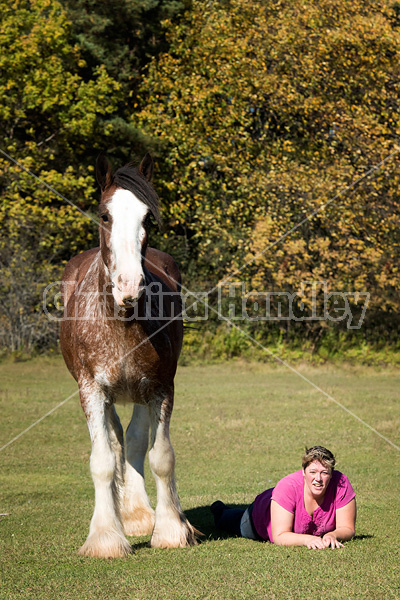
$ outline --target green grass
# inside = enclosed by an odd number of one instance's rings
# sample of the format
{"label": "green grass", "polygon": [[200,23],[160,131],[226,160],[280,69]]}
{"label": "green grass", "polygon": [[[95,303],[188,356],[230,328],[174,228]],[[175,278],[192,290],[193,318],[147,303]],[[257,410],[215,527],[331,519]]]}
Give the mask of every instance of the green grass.
{"label": "green grass", "polygon": [[[280,367],[240,361],[217,365],[181,367],[178,372],[176,401],[170,433],[177,457],[177,483],[182,505],[193,524],[206,534],[201,543],[195,548],[171,550],[152,549],[147,546],[148,538],[131,539],[135,553],[126,559],[106,560],[83,558],[76,553],[87,534],[95,497],[89,471],[90,442],[77,395],[0,453],[0,513],[10,513],[0,519],[0,599],[131,600],[208,598],[212,599],[295,598],[400,598],[399,543],[400,452],[292,372]],[[218,498],[235,505],[250,502],[262,490],[275,484],[284,475],[299,468],[304,446],[320,443],[335,451],[339,470],[345,471],[356,490],[358,505],[357,537],[340,550],[309,551],[305,548],[286,548],[239,539],[227,538],[214,529],[208,505]],[[0,364],[0,448],[77,389],[59,357]],[[299,371],[394,443],[400,447],[400,375],[392,371],[367,368],[299,366]],[[155,485],[148,473],[149,496],[155,501]],[[129,418],[129,406],[119,411],[125,425]]]}

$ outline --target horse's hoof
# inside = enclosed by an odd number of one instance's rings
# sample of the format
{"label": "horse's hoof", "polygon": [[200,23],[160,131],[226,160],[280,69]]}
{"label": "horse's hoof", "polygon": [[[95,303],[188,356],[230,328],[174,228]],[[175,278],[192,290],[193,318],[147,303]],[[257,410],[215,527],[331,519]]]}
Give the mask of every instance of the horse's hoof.
{"label": "horse's hoof", "polygon": [[157,524],[150,541],[150,546],[157,548],[182,548],[197,545],[196,531],[187,520],[186,522],[172,525],[169,522],[169,527],[163,531],[162,531]]}
{"label": "horse's hoof", "polygon": [[100,558],[123,558],[132,553],[132,548],[128,541],[117,533],[106,531],[90,534],[89,536],[83,545],[79,550],[79,555]]}

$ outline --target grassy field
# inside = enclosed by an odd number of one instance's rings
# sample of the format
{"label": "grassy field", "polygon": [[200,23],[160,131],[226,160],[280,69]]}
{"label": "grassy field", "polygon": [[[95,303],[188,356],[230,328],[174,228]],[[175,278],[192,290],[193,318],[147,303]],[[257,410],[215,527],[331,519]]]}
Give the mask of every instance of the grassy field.
{"label": "grassy field", "polygon": [[[182,505],[192,523],[206,535],[198,546],[190,549],[160,550],[147,547],[148,538],[131,539],[135,553],[126,559],[106,560],[83,558],[76,553],[87,534],[95,497],[89,471],[90,444],[86,424],[76,396],[0,452],[0,576],[0,599],[130,600],[210,598],[214,599],[293,598],[400,598],[399,473],[400,452],[294,373],[274,366],[236,362],[212,366],[180,367],[177,378],[177,392],[171,435],[177,458],[177,481]],[[208,507],[216,498],[235,505],[249,504],[260,491],[275,484],[282,476],[299,468],[304,445],[324,444],[336,454],[339,469],[348,475],[356,491],[358,506],[357,537],[339,550],[310,551],[305,548],[287,548],[227,537],[214,529]],[[0,365],[0,448],[77,389],[59,357]],[[392,371],[361,368],[299,367],[300,372],[399,447],[400,445],[400,375]],[[148,488],[151,499],[155,500],[155,485],[148,474]],[[119,411],[125,425],[129,419],[128,406]]]}

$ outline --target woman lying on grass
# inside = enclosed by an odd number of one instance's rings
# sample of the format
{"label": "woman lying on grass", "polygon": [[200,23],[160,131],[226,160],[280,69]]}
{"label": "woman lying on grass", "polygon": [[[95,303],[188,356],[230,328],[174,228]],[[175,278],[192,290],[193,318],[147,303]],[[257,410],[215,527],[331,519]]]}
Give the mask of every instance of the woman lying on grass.
{"label": "woman lying on grass", "polygon": [[215,501],[211,507],[216,526],[221,529],[246,538],[264,541],[270,541],[278,545],[293,546],[306,546],[310,549],[339,548],[344,545],[340,542],[349,540],[355,535],[356,507],[355,493],[347,477],[338,471],[334,471],[335,459],[332,453],[322,446],[315,446],[306,450],[302,460],[302,469],[281,479],[276,486],[261,493],[247,509],[229,509],[220,501]]}

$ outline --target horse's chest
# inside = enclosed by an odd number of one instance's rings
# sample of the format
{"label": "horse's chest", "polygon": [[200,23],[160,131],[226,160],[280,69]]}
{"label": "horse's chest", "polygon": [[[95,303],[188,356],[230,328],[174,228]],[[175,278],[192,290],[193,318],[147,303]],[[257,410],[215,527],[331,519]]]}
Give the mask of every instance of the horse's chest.
{"label": "horse's chest", "polygon": [[162,360],[147,337],[138,335],[132,336],[125,335],[121,332],[116,336],[114,331],[105,336],[106,331],[98,331],[94,338],[83,337],[80,353],[85,372],[93,378],[111,402],[129,402],[146,403],[151,390],[159,379]]}
{"label": "horse's chest", "polygon": [[112,327],[99,323],[97,327],[92,327],[87,332],[83,326],[78,335],[78,353],[82,356],[85,363],[93,370],[105,369],[119,374],[123,373],[130,377],[134,376],[137,371],[153,369],[160,359],[159,354],[148,336],[139,327],[135,328]]}
{"label": "horse's chest", "polygon": [[133,402],[143,404],[148,403],[152,396],[157,385],[157,380],[150,374],[141,369],[137,368],[135,370],[115,369],[105,367],[103,370],[97,370],[95,374],[95,379],[111,403],[120,403]]}
{"label": "horse's chest", "polygon": [[141,402],[143,395],[147,395],[150,382],[158,380],[161,366],[161,360],[148,340],[141,340],[135,343],[127,343],[124,339],[117,340],[110,340],[103,352],[99,351],[99,356],[92,371],[96,380],[108,394],[112,396],[113,401],[130,401]]}

